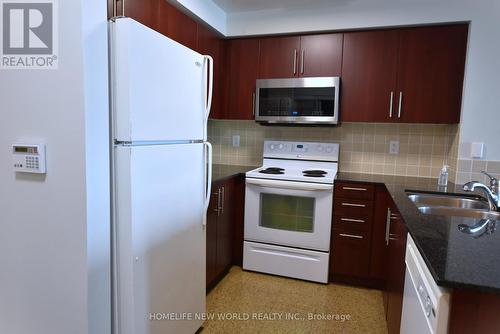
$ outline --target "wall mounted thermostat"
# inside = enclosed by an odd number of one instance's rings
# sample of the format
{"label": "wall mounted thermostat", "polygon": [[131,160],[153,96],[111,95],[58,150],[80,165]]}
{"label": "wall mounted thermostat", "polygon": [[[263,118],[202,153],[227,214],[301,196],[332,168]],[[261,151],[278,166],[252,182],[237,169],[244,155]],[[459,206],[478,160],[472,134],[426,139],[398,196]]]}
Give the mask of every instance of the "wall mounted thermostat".
{"label": "wall mounted thermostat", "polygon": [[42,174],[46,173],[46,168],[45,145],[43,144],[13,144],[12,147],[13,163],[13,167],[15,172],[20,172]]}

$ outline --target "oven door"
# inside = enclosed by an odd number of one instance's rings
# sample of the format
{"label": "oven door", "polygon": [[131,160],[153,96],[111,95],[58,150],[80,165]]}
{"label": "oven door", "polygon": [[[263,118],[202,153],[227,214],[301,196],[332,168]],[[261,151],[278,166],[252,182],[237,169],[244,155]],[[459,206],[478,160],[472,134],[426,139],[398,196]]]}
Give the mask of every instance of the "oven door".
{"label": "oven door", "polygon": [[269,243],[314,250],[329,251],[330,245],[330,236],[332,216],[333,185],[286,181],[246,178],[245,218],[245,240],[249,241]]}

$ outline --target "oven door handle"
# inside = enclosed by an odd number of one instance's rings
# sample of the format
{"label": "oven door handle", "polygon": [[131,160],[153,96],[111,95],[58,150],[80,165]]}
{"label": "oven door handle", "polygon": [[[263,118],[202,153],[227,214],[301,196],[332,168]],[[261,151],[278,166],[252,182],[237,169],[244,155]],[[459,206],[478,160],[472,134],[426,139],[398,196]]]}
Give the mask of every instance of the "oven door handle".
{"label": "oven door handle", "polygon": [[314,191],[333,191],[333,184],[320,184],[300,182],[286,181],[269,180],[265,179],[260,179],[246,178],[246,184],[257,185],[257,186],[274,188],[289,189],[295,190]]}

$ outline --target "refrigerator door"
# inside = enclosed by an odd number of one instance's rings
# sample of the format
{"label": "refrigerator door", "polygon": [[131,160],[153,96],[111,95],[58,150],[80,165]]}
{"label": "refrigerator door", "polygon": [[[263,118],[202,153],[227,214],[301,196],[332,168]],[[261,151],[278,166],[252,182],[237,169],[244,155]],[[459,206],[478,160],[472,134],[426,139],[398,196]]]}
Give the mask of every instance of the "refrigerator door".
{"label": "refrigerator door", "polygon": [[114,122],[114,137],[119,141],[131,142],[144,141],[171,141],[204,140],[211,97],[211,57],[204,56],[129,18],[118,18],[110,23],[112,101]]}
{"label": "refrigerator door", "polygon": [[[204,212],[205,196],[205,144],[191,144],[140,146],[119,146],[114,148],[115,152],[114,212],[115,256],[116,274],[114,279],[115,303],[115,333],[124,334],[134,334],[195,333],[203,323],[195,317],[205,311],[205,246]],[[193,320],[167,319],[173,316],[177,317],[191,315]]]}

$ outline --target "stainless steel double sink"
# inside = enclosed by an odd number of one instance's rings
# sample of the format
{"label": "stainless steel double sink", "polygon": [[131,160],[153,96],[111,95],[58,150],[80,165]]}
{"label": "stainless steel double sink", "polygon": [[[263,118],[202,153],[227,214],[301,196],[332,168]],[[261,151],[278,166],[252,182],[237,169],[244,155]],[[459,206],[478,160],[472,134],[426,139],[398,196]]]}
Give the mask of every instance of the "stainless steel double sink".
{"label": "stainless steel double sink", "polygon": [[446,194],[437,194],[414,192],[407,192],[408,197],[417,207],[420,212],[424,214],[450,216],[465,217],[479,219],[500,220],[500,213],[495,211],[490,211],[488,201],[480,197],[475,197]]}

